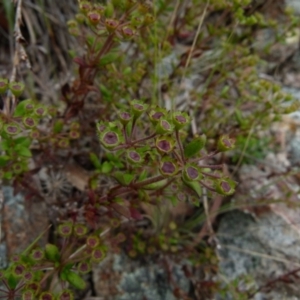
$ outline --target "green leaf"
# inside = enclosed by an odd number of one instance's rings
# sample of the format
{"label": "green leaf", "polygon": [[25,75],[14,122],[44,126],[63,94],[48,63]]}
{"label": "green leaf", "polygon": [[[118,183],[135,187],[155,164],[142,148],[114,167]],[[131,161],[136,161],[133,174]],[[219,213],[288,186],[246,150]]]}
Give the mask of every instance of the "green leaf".
{"label": "green leaf", "polygon": [[96,169],[100,171],[101,169],[101,164],[99,160],[99,159],[95,153],[90,153],[90,159]]}
{"label": "green leaf", "polygon": [[29,147],[31,144],[31,140],[27,137],[19,137],[15,139],[14,138],[14,143],[17,145],[21,145],[25,147]]}
{"label": "green leaf", "polygon": [[10,157],[8,156],[0,156],[0,167],[4,167],[10,159]]}
{"label": "green leaf", "polygon": [[18,155],[26,157],[32,157],[32,154],[29,148],[27,147],[23,147],[24,146],[20,147],[16,147],[15,150]]}
{"label": "green leaf", "polygon": [[102,164],[101,169],[102,173],[106,174],[110,173],[113,168],[113,166],[110,162],[106,161]]}
{"label": "green leaf", "polygon": [[184,154],[186,158],[189,158],[197,154],[199,154],[200,150],[204,147],[206,142],[206,138],[205,135],[201,135],[201,136],[195,138],[188,144],[184,147]]}
{"label": "green leaf", "polygon": [[120,53],[118,52],[111,52],[107,54],[102,57],[101,56],[100,62],[96,65],[99,67],[109,64],[113,62],[118,58],[120,57]]}
{"label": "green leaf", "polygon": [[121,171],[118,171],[114,173],[114,176],[117,181],[121,184],[125,186],[128,186],[131,182],[134,179],[135,175],[127,173],[125,173]]}
{"label": "green leaf", "polygon": [[183,178],[183,181],[185,185],[196,193],[198,197],[201,197],[202,195],[202,187],[200,183],[201,182],[193,181],[185,181]]}
{"label": "green leaf", "polygon": [[25,116],[25,115],[29,113],[28,112],[25,108],[26,105],[29,104],[33,104],[33,101],[30,99],[29,99],[19,102],[14,112],[14,117],[18,117]]}
{"label": "green leaf", "polygon": [[81,276],[76,273],[69,271],[70,272],[66,272],[66,277],[68,282],[74,287],[78,289],[82,290],[86,288],[86,283],[81,277]]}

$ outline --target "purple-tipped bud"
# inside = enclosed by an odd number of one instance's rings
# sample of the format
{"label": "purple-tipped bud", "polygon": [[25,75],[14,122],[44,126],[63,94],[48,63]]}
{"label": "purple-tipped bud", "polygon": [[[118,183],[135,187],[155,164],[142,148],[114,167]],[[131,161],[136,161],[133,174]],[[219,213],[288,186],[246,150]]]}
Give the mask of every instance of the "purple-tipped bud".
{"label": "purple-tipped bud", "polygon": [[40,117],[44,116],[46,113],[46,109],[43,107],[37,107],[34,111],[35,114]]}
{"label": "purple-tipped bud", "polygon": [[161,118],[166,118],[167,114],[167,111],[164,109],[159,108],[156,108],[152,109],[149,113],[149,118],[152,124],[155,125],[158,123]]}
{"label": "purple-tipped bud", "polygon": [[100,135],[100,140],[105,148],[111,149],[119,145],[120,141],[119,136],[116,132],[112,131],[106,131]]}
{"label": "purple-tipped bud", "polygon": [[235,189],[235,183],[233,180],[229,179],[225,178],[227,179],[222,178],[214,182],[214,187],[217,193],[227,196],[227,195],[231,195],[234,193]]}
{"label": "purple-tipped bud", "polygon": [[77,131],[73,130],[69,132],[69,138],[73,140],[77,139],[81,136],[80,135],[79,131]]}
{"label": "purple-tipped bud", "polygon": [[39,296],[39,300],[53,300],[55,299],[54,295],[51,294],[53,293],[48,292],[44,292]]}
{"label": "purple-tipped bud", "polygon": [[22,264],[19,263],[15,265],[12,270],[13,274],[18,277],[20,276],[24,276],[23,275],[26,269],[26,267]]}
{"label": "purple-tipped bud", "polygon": [[88,237],[87,238],[86,243],[88,247],[92,248],[96,248],[100,243],[100,238],[97,236],[90,236]]}
{"label": "purple-tipped bud", "polygon": [[173,126],[168,120],[164,119],[160,119],[156,127],[155,131],[159,134],[165,134],[172,133],[174,128]]}
{"label": "purple-tipped bud", "polygon": [[157,149],[161,154],[165,154],[169,153],[173,150],[174,146],[174,142],[175,143],[172,138],[163,136],[156,139],[155,145]]}
{"label": "purple-tipped bud", "polygon": [[35,292],[32,290],[25,290],[24,292],[23,290],[22,296],[22,300],[34,300],[35,298]]}
{"label": "purple-tipped bud", "polygon": [[139,163],[143,162],[143,158],[137,151],[133,150],[128,150],[127,153],[127,157],[130,162],[135,163]]}
{"label": "purple-tipped bud", "polygon": [[91,24],[95,26],[98,25],[101,19],[101,15],[96,11],[94,10],[89,12],[88,11],[87,16]]}
{"label": "purple-tipped bud", "polygon": [[143,25],[143,20],[140,16],[136,15],[134,16],[132,16],[130,24],[132,24],[130,25],[134,27],[138,27],[142,25]]}
{"label": "purple-tipped bud", "polygon": [[121,112],[120,111],[119,116],[121,123],[125,125],[129,123],[132,119],[132,115],[130,113],[126,112]]}
{"label": "purple-tipped bud", "polygon": [[174,125],[177,130],[179,130],[185,126],[189,124],[190,120],[189,116],[186,113],[182,112],[174,112],[172,116],[173,122]]}
{"label": "purple-tipped bud", "polygon": [[30,132],[30,138],[33,139],[37,139],[41,136],[40,135],[39,131],[35,130],[34,130]]}
{"label": "purple-tipped bud", "polygon": [[37,282],[30,282],[32,283],[28,283],[26,286],[26,289],[31,290],[35,293],[37,293],[40,289],[40,284]]}
{"label": "purple-tipped bud", "polygon": [[58,226],[58,234],[59,234],[64,237],[68,237],[72,234],[72,230],[73,226],[72,223],[68,222],[67,223],[61,224]]}
{"label": "purple-tipped bud", "polygon": [[4,126],[4,129],[7,134],[11,135],[15,135],[19,133],[20,132],[20,128],[19,125],[15,124],[8,124]]}
{"label": "purple-tipped bud", "polygon": [[134,100],[130,102],[131,109],[135,119],[137,118],[144,112],[148,109],[148,105],[142,102],[137,100]]}
{"label": "purple-tipped bud", "polygon": [[34,104],[30,103],[29,103],[25,105],[25,110],[29,112],[33,111],[34,108]]}
{"label": "purple-tipped bud", "polygon": [[35,119],[34,119],[31,117],[24,117],[23,119],[23,123],[25,127],[30,128],[36,127],[37,123],[36,123]]}
{"label": "purple-tipped bud", "polygon": [[74,228],[74,231],[75,235],[79,236],[77,237],[81,237],[83,236],[87,233],[88,229],[85,225],[81,224],[76,224]]}
{"label": "purple-tipped bud", "polygon": [[72,291],[68,290],[64,290],[58,295],[57,300],[74,300],[74,295]]}
{"label": "purple-tipped bud", "polygon": [[92,8],[92,4],[86,1],[82,2],[79,5],[79,7],[82,13],[86,14],[90,11],[91,11],[93,7]]}
{"label": "purple-tipped bud", "polygon": [[19,82],[11,82],[9,85],[9,87],[11,91],[14,96],[18,97],[23,93],[25,86],[23,83]]}
{"label": "purple-tipped bud", "polygon": [[135,33],[135,31],[129,26],[124,26],[123,28],[122,26],[121,32],[122,36],[126,39],[130,39],[130,38],[134,37]]}
{"label": "purple-tipped bud", "polygon": [[24,280],[27,281],[32,281],[33,277],[33,273],[32,272],[28,272],[28,271],[24,273],[23,276]]}
{"label": "purple-tipped bud", "polygon": [[97,248],[93,250],[91,256],[92,261],[97,262],[98,262],[102,261],[105,257],[105,251],[103,249]]}
{"label": "purple-tipped bud", "polygon": [[18,174],[22,173],[23,169],[23,168],[22,164],[18,163],[14,163],[16,164],[13,164],[13,169],[14,173]]}
{"label": "purple-tipped bud", "polygon": [[9,84],[8,85],[8,80],[4,78],[0,78],[0,94],[3,94],[7,91]]}
{"label": "purple-tipped bud", "polygon": [[91,266],[89,262],[80,262],[78,265],[77,269],[79,273],[85,274],[91,271]]}
{"label": "purple-tipped bud", "polygon": [[114,19],[106,19],[105,21],[105,25],[108,31],[111,32],[117,29],[118,25],[119,25],[119,21]]}
{"label": "purple-tipped bud", "polygon": [[70,144],[69,140],[67,139],[61,139],[58,143],[58,147],[63,148],[68,148]]}
{"label": "purple-tipped bud", "polygon": [[217,149],[221,152],[225,152],[226,151],[234,149],[235,143],[234,139],[232,139],[225,135],[220,138],[217,145]]}
{"label": "purple-tipped bud", "polygon": [[201,179],[202,175],[199,171],[197,167],[192,165],[186,165],[183,170],[182,176],[185,181],[192,181]]}
{"label": "purple-tipped bud", "polygon": [[161,174],[168,177],[173,176],[177,174],[177,168],[176,164],[170,161],[165,161],[161,163],[160,170]]}
{"label": "purple-tipped bud", "polygon": [[32,250],[30,254],[30,256],[33,260],[38,261],[42,261],[40,260],[44,259],[45,255],[44,251],[41,249],[37,248],[37,249]]}

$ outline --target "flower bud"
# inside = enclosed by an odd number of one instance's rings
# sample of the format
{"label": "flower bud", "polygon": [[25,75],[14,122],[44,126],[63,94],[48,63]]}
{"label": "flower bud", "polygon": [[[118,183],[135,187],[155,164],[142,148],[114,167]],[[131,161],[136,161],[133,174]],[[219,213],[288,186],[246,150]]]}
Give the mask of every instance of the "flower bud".
{"label": "flower bud", "polygon": [[222,179],[216,180],[214,183],[214,187],[217,193],[221,194],[226,196],[231,195],[234,193],[235,189],[235,183],[233,180],[225,178],[227,179],[224,179],[224,178]]}
{"label": "flower bud", "polygon": [[147,1],[143,1],[139,3],[138,10],[141,14],[145,14],[149,12],[152,8],[152,1],[148,0],[149,1],[145,0]]}
{"label": "flower bud", "polygon": [[75,235],[79,236],[77,237],[81,237],[83,236],[87,233],[88,229],[85,225],[81,224],[76,224],[74,227],[74,231]]}
{"label": "flower bud", "polygon": [[45,247],[45,255],[47,259],[53,262],[58,262],[60,259],[60,255],[58,247],[56,245],[48,243]]}
{"label": "flower bud", "polygon": [[88,237],[87,238],[86,243],[88,247],[92,248],[96,248],[100,243],[100,238],[97,236],[93,235]]}
{"label": "flower bud", "polygon": [[137,2],[137,0],[125,0],[125,9],[127,10],[133,7]]}
{"label": "flower bud", "polygon": [[103,145],[104,147],[108,149],[112,149],[120,144],[120,140],[119,136],[116,132],[112,131],[104,131],[100,136],[100,141]]}
{"label": "flower bud", "polygon": [[133,36],[134,38],[135,32],[130,26],[123,26],[121,30],[121,32],[122,36],[126,39],[131,39]]}
{"label": "flower bud", "polygon": [[83,24],[86,19],[84,15],[80,13],[76,14],[75,17],[76,21],[80,24]]}
{"label": "flower bud", "polygon": [[127,158],[130,162],[135,164],[137,163],[141,163],[143,162],[143,158],[137,151],[133,150],[128,150],[127,153]]}
{"label": "flower bud", "polygon": [[0,78],[0,94],[3,94],[7,91],[9,84],[8,85],[8,80],[4,78]]}
{"label": "flower bud", "polygon": [[69,140],[64,138],[60,140],[59,139],[58,146],[58,147],[63,148],[68,148],[70,143],[69,144]]}
{"label": "flower bud", "polygon": [[32,250],[30,254],[30,257],[35,261],[42,261],[40,260],[44,259],[45,255],[44,251],[42,249],[38,248],[33,250]]}
{"label": "flower bud", "polygon": [[4,131],[9,135],[15,135],[19,133],[20,132],[20,128],[18,124],[6,124],[4,127]]}
{"label": "flower bud", "polygon": [[158,138],[157,138],[155,142],[155,145],[157,149],[161,154],[165,154],[169,153],[173,150],[174,146],[174,140],[170,137],[162,136]]}
{"label": "flower bud", "polygon": [[185,181],[192,181],[201,179],[202,175],[199,171],[197,167],[193,165],[189,164],[185,166],[182,172],[182,175]]}
{"label": "flower bud", "polygon": [[44,292],[39,296],[39,300],[55,300],[54,294],[53,296],[52,293],[48,292]]}
{"label": "flower bud", "polygon": [[152,109],[149,113],[149,117],[152,124],[155,125],[158,123],[161,118],[166,118],[167,114],[167,111],[165,109],[159,108],[154,108],[156,109]]}
{"label": "flower bud", "polygon": [[80,9],[82,13],[86,14],[90,11],[91,11],[93,7],[92,8],[92,4],[86,1],[82,1],[84,2],[79,3],[79,9]]}
{"label": "flower bud", "polygon": [[172,133],[174,128],[173,126],[168,120],[164,119],[160,119],[156,127],[155,131],[159,134],[163,134]]}
{"label": "flower bud", "polygon": [[177,131],[181,129],[187,125],[188,125],[190,121],[190,117],[184,112],[174,112],[172,115],[173,123]]}
{"label": "flower bud", "polygon": [[78,272],[84,274],[89,273],[91,270],[91,266],[89,262],[80,262],[77,267]]}
{"label": "flower bud", "polygon": [[100,4],[94,4],[94,9],[97,13],[101,15],[101,16],[104,15],[105,9],[105,7]]}
{"label": "flower bud", "polygon": [[35,109],[34,110],[35,115],[38,115],[36,116],[41,117],[45,115],[46,113],[46,109],[44,107],[40,106]]}
{"label": "flower bud", "polygon": [[148,13],[147,13],[144,18],[143,21],[143,25],[147,26],[154,23],[155,22],[155,18],[152,14]]}
{"label": "flower bud", "polygon": [[12,268],[12,274],[16,276],[17,277],[23,276],[24,273],[26,269],[25,265],[21,264],[22,263],[19,263],[15,264]]}
{"label": "flower bud", "polygon": [[218,151],[223,152],[233,149],[235,145],[235,141],[227,136],[225,135],[219,139],[217,146]]}
{"label": "flower bud", "polygon": [[23,93],[25,86],[23,83],[19,82],[11,82],[9,85],[9,87],[11,91],[14,96],[18,97]]}
{"label": "flower bud", "polygon": [[177,174],[178,170],[177,171],[177,166],[174,162],[167,160],[163,161],[162,161],[160,165],[160,173],[164,176],[168,177],[175,176]]}
{"label": "flower bud", "polygon": [[23,123],[26,128],[33,128],[37,126],[37,124],[36,120],[31,117],[24,117],[23,119]]}
{"label": "flower bud", "polygon": [[114,19],[106,19],[105,22],[106,29],[110,32],[112,32],[116,30],[119,24],[119,21]]}
{"label": "flower bud", "polygon": [[144,112],[148,109],[148,105],[137,100],[132,100],[130,104],[131,108],[133,114],[135,119],[136,119]]}
{"label": "flower bud", "polygon": [[32,272],[28,272],[28,271],[23,274],[23,279],[28,282],[28,281],[32,281],[34,276]]}
{"label": "flower bud", "polygon": [[93,250],[91,256],[92,261],[96,262],[100,262],[101,261],[105,258],[106,254],[105,256],[105,252],[104,250],[100,248],[97,248]]}
{"label": "flower bud", "polygon": [[94,10],[87,13],[87,15],[88,19],[92,25],[96,26],[97,25],[98,25],[101,19],[101,15],[96,11]]}
{"label": "flower bud", "polygon": [[68,223],[60,224],[58,227],[58,234],[64,237],[69,237],[72,233],[72,228],[73,226],[71,222],[66,222]]}
{"label": "flower bud", "polygon": [[136,15],[137,16],[132,16],[130,23],[134,28],[138,27],[142,25],[143,25],[143,20],[140,16]]}
{"label": "flower bud", "polygon": [[122,124],[125,125],[129,123],[132,119],[132,115],[130,113],[122,111],[122,112],[119,113],[119,118]]}
{"label": "flower bud", "polygon": [[81,136],[80,135],[79,131],[77,131],[73,130],[69,132],[69,138],[73,140],[77,139]]}
{"label": "flower bud", "polygon": [[32,290],[24,290],[22,293],[22,300],[35,300],[35,292]]}
{"label": "flower bud", "polygon": [[70,290],[64,290],[57,296],[57,300],[74,300],[74,295],[72,291]]}

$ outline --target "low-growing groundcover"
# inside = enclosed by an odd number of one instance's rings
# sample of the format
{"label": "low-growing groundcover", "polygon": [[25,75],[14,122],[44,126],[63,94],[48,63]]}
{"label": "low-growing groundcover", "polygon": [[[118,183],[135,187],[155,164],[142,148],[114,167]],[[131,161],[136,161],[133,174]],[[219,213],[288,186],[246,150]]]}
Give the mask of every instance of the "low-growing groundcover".
{"label": "low-growing groundcover", "polygon": [[[191,279],[194,295],[185,294],[173,283],[174,297],[181,299],[207,299],[216,293],[225,295],[231,292],[212,277],[217,271],[217,261],[212,241],[213,227],[209,214],[210,210],[218,211],[222,202],[234,194],[237,183],[234,176],[236,164],[241,164],[248,144],[260,154],[259,133],[283,114],[298,109],[290,96],[281,91],[281,86],[259,75],[267,69],[266,58],[275,44],[284,43],[300,22],[280,0],[272,7],[247,0],[225,1],[156,1],[114,0],[104,4],[96,1],[78,1],[78,12],[67,23],[69,35],[76,43],[76,47],[64,50],[72,58],[74,71],[69,81],[61,83],[56,101],[42,100],[34,91],[32,80],[36,67],[29,71],[30,61],[30,47],[26,48],[24,34],[30,40],[33,36],[34,28],[22,28],[22,1],[16,1],[14,13],[5,6],[7,18],[15,17],[14,53],[12,68],[0,78],[0,91],[3,103],[0,118],[1,153],[0,164],[2,182],[25,194],[27,202],[37,199],[46,202],[52,234],[45,245],[39,245],[40,236],[47,235],[49,228],[42,230],[34,241],[23,251],[14,255],[9,266],[0,273],[3,285],[0,291],[2,299],[73,299],[80,290],[87,290],[86,275],[93,271],[93,266],[113,253],[123,252],[133,259],[159,258],[166,262],[170,259],[188,261],[185,274]],[[256,47],[257,36],[268,29],[275,38]],[[82,176],[65,176],[63,166],[75,166]],[[196,269],[201,271],[203,278],[195,278]],[[40,179],[46,168],[49,177]],[[247,299],[247,294],[243,292],[240,299]],[[238,287],[234,294],[239,295]]]}

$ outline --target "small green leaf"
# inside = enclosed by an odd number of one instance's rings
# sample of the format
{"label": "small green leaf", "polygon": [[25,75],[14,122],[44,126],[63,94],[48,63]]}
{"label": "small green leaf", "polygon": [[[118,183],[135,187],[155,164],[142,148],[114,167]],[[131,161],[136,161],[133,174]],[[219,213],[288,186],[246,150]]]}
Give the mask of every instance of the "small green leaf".
{"label": "small green leaf", "polygon": [[206,138],[205,135],[201,135],[201,136],[195,138],[188,144],[184,147],[184,154],[186,158],[189,158],[195,155],[199,154],[200,150],[204,147],[206,142]]}
{"label": "small green leaf", "polygon": [[27,137],[19,137],[15,139],[14,138],[14,143],[17,145],[21,145],[25,147],[29,147],[31,144],[31,140]]}
{"label": "small green leaf", "polygon": [[18,117],[25,116],[25,115],[29,113],[28,112],[26,108],[27,104],[29,104],[34,105],[33,101],[30,99],[26,99],[28,100],[24,100],[20,102],[19,102],[14,112],[14,117]]}
{"label": "small green leaf", "polygon": [[196,193],[198,197],[201,197],[202,195],[202,187],[200,183],[201,182],[195,181],[185,181],[183,178],[183,181],[185,185]]}
{"label": "small green leaf", "polygon": [[8,156],[3,156],[5,155],[1,156],[0,157],[0,167],[4,167],[10,159],[10,157]]}
{"label": "small green leaf", "polygon": [[109,64],[115,61],[116,59],[120,57],[120,53],[116,52],[111,52],[105,55],[101,58],[99,63],[96,65],[99,67]]}
{"label": "small green leaf", "polygon": [[68,282],[74,287],[78,289],[82,290],[86,288],[86,283],[81,277],[81,276],[74,272],[68,271],[70,272],[66,272],[66,277]]}
{"label": "small green leaf", "polygon": [[29,148],[25,146],[24,148],[23,144],[21,147],[16,147],[15,150],[18,155],[25,157],[32,157],[32,154]]}
{"label": "small green leaf", "polygon": [[106,174],[110,173],[113,168],[113,166],[110,162],[106,161],[102,164],[101,169],[102,173]]}
{"label": "small green leaf", "polygon": [[101,170],[101,164],[99,160],[99,159],[95,153],[90,153],[90,159],[94,166],[97,170]]}

